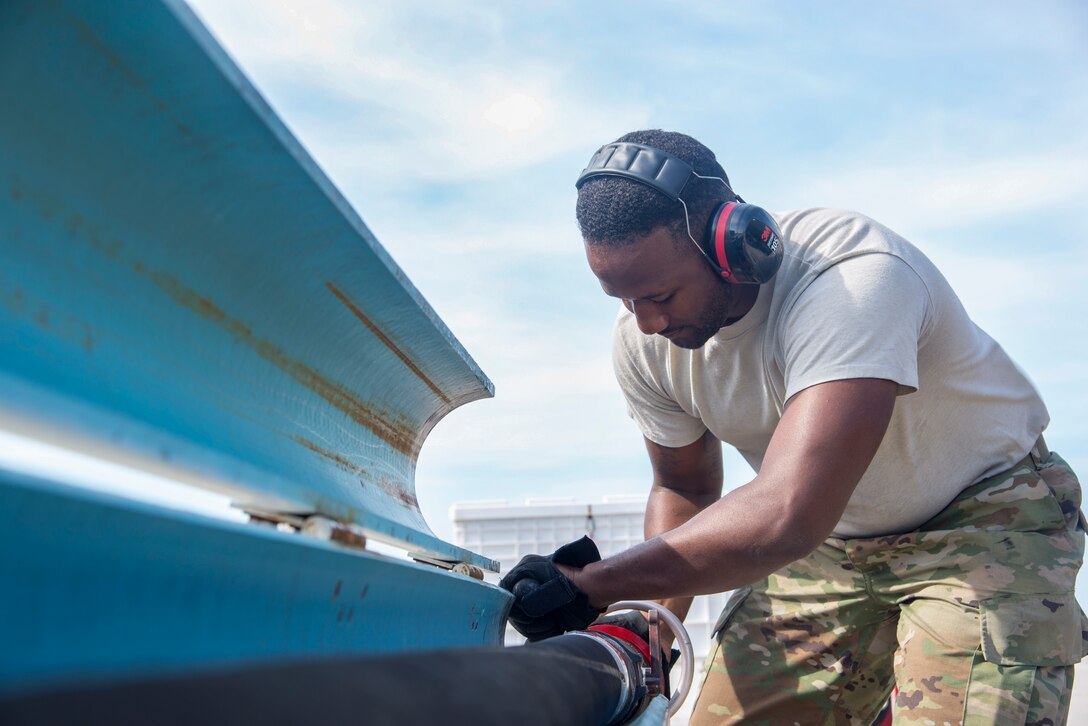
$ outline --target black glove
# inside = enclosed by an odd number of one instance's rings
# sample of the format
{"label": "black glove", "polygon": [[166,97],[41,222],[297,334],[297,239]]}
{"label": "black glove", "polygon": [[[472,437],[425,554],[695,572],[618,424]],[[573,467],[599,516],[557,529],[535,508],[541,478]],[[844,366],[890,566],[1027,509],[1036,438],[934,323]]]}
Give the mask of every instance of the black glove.
{"label": "black glove", "polygon": [[530,555],[525,557],[501,579],[500,586],[513,593],[515,598],[509,617],[516,630],[532,642],[559,635],[567,631],[584,629],[604,611],[590,607],[586,594],[579,589],[555,565],[562,564],[579,568],[601,559],[598,549],[590,538],[583,538],[563,546],[550,556]]}
{"label": "black glove", "polygon": [[[637,649],[648,667],[649,641],[649,622],[643,613],[639,611],[625,611],[604,616],[593,623],[588,629],[614,636],[631,644]],[[672,667],[680,656],[680,651],[674,648],[668,654],[662,649],[659,654],[662,662],[663,678],[663,692],[667,697],[671,696],[670,672]],[[636,636],[634,639],[615,633],[612,628],[621,628]]]}

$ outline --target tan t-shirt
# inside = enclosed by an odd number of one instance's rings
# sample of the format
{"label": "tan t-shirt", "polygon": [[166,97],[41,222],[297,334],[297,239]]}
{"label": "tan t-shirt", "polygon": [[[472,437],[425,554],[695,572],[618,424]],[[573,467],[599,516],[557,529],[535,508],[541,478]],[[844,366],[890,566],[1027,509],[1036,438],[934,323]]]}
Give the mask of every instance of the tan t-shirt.
{"label": "tan t-shirt", "polygon": [[632,415],[646,437],[661,445],[676,447],[692,443],[707,430],[736,448],[757,472],[786,401],[799,391],[822,382],[853,378],[881,378],[898,382],[900,390],[887,433],[834,531],[837,537],[854,537],[910,531],[940,511],[966,486],[1011,466],[1027,453],[1050,419],[1035,389],[996,342],[973,323],[944,277],[918,249],[879,223],[858,214],[838,210],[810,209],[776,214],[785,242],[784,261],[773,281],[762,286],[753,309],[737,323],[723,328],[699,350],[680,349],[662,337],[641,334],[631,313],[621,310],[614,332],[614,368]]}

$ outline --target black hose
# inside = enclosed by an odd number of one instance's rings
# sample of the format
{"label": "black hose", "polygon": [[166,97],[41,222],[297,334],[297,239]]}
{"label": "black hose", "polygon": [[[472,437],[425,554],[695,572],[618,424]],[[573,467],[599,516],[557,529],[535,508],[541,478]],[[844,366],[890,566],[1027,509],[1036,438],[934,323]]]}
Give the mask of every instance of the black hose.
{"label": "black hose", "polygon": [[7,725],[69,724],[115,726],[158,724],[169,726],[257,724],[315,724],[324,723],[402,726],[417,724],[471,724],[503,726],[606,726],[616,711],[625,681],[608,646],[588,636],[569,634],[520,647],[443,650],[367,658],[293,662],[62,689],[0,700],[0,723]]}

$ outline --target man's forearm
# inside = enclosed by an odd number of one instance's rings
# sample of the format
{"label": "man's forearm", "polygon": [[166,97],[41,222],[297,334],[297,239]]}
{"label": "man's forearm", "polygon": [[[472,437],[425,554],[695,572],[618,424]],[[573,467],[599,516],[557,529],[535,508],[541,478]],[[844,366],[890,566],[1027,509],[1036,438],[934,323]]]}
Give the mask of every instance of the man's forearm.
{"label": "man's forearm", "polygon": [[[648,499],[644,527],[645,540],[649,540],[684,524],[701,511],[718,499],[718,493],[699,496],[656,485],[652,489]],[[692,596],[664,597],[661,603],[682,620],[686,617],[693,600]]]}
{"label": "man's forearm", "polygon": [[764,485],[757,480],[733,491],[697,514],[685,523],[618,554],[568,574],[588,596],[591,603],[600,606],[624,599],[677,599],[732,589],[752,583],[810,551],[820,540],[800,536],[779,508],[771,506]]}

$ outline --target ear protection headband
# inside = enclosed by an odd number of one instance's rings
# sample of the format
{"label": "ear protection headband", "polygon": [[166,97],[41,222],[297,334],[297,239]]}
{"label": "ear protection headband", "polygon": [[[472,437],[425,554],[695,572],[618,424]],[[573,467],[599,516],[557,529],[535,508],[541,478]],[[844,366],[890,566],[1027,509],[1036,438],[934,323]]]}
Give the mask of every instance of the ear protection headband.
{"label": "ear protection headband", "polygon": [[[778,270],[782,257],[781,234],[773,217],[760,207],[744,203],[724,178],[699,176],[687,162],[659,149],[636,143],[611,143],[599,148],[576,181],[577,189],[590,179],[602,176],[614,176],[628,178],[655,189],[683,206],[688,236],[711,265],[725,281],[740,284],[761,284],[770,280]],[[701,244],[692,236],[687,206],[682,197],[683,191],[692,178],[719,180],[737,200],[721,204],[711,213]]]}

